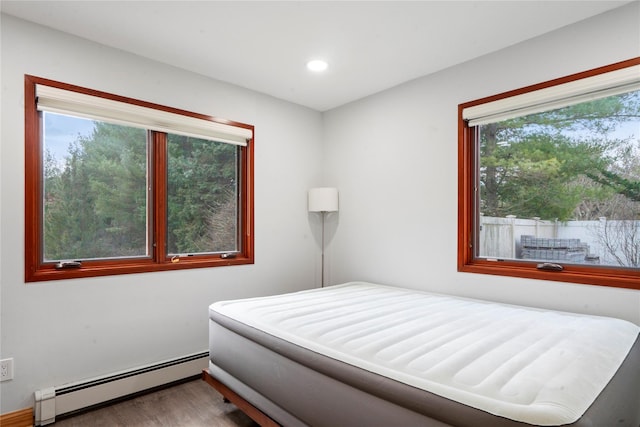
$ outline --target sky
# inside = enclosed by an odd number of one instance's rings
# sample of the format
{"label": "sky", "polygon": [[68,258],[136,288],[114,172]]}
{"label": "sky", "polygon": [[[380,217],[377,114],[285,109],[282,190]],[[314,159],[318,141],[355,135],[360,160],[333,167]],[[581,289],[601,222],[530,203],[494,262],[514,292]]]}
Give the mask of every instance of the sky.
{"label": "sky", "polygon": [[44,115],[44,135],[45,149],[48,149],[56,159],[58,164],[63,165],[65,159],[68,155],[68,150],[71,143],[77,140],[79,136],[91,136],[94,126],[94,122],[88,119],[73,117],[55,113],[46,112]]}

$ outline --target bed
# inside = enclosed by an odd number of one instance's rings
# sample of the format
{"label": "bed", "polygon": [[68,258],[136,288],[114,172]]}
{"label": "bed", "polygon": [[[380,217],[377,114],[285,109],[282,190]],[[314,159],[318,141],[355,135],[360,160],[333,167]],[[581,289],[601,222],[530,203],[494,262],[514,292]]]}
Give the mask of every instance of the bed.
{"label": "bed", "polygon": [[361,282],[351,283],[275,296],[216,302],[209,307],[210,362],[202,377],[262,426],[402,426],[513,427],[564,425],[574,427],[640,427],[640,355],[639,326],[623,320],[495,303]]}

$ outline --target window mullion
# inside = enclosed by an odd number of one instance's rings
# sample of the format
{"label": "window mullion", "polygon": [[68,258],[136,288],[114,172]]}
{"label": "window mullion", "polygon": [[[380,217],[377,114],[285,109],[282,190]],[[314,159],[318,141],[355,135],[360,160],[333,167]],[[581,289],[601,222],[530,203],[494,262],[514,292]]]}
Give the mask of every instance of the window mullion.
{"label": "window mullion", "polygon": [[152,245],[154,262],[161,263],[167,262],[167,208],[166,204],[167,198],[167,180],[168,167],[167,144],[167,134],[161,132],[149,131],[152,144],[152,152],[153,160],[151,165],[152,175],[152,188],[151,192],[152,196],[152,212],[150,216],[152,219]]}

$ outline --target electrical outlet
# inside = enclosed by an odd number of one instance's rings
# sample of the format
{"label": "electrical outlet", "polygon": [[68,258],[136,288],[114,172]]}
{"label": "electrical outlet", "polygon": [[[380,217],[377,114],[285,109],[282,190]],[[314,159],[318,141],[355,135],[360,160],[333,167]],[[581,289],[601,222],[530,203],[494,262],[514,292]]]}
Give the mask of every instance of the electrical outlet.
{"label": "electrical outlet", "polygon": [[13,378],[14,373],[13,364],[13,358],[7,358],[9,359],[4,359],[0,360],[0,381],[5,381],[14,379]]}

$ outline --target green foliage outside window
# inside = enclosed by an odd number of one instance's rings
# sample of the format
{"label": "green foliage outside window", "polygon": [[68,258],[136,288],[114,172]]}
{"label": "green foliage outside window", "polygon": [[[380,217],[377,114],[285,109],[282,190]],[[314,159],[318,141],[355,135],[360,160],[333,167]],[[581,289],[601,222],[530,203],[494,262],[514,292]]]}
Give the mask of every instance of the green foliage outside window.
{"label": "green foliage outside window", "polygon": [[[592,220],[605,215],[611,219],[640,219],[640,92],[633,92],[560,109],[481,126],[480,135],[480,169],[481,213],[487,216],[500,216],[513,215],[524,218],[537,217],[550,220],[558,219],[562,221],[571,219]],[[633,124],[631,133],[616,132],[621,126]],[[620,195],[627,199],[624,208],[620,203]]]}
{"label": "green foliage outside window", "polygon": [[596,231],[596,241],[619,266],[640,268],[640,91],[636,91],[578,104],[563,108],[479,126],[479,211],[482,216],[503,218],[509,216],[520,218],[534,218],[549,221],[598,221],[606,217],[606,227]]}
{"label": "green foliage outside window", "polygon": [[[45,133],[43,209],[44,213],[44,259],[49,261],[73,259],[83,260],[90,259],[145,256],[149,255],[147,236],[149,227],[148,208],[149,202],[148,147],[147,130],[95,121],[91,133],[77,136],[63,154],[55,154],[47,145]],[[238,201],[237,146],[176,135],[168,135],[169,164],[167,197],[168,253],[173,254],[232,251],[237,250],[237,205]]]}
{"label": "green foliage outside window", "polygon": [[236,231],[237,217],[237,146],[192,138],[178,135],[169,135],[168,140],[169,156],[168,179],[168,254],[175,254],[232,251],[237,251]]}
{"label": "green foliage outside window", "polygon": [[102,258],[146,255],[147,193],[147,139],[145,130],[98,122],[94,122],[93,132],[86,136],[79,136],[69,147],[63,163],[46,149],[44,197],[44,260],[53,260]]}

